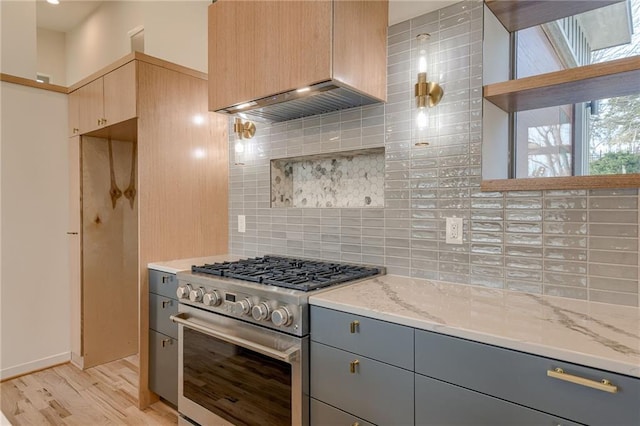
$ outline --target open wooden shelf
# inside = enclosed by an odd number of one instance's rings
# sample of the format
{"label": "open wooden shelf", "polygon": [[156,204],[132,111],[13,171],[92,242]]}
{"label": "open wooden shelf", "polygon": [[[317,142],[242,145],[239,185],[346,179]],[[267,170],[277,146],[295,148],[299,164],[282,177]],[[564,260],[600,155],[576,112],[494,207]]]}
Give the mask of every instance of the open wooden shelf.
{"label": "open wooden shelf", "polygon": [[508,113],[582,102],[616,97],[640,93],[640,55],[611,61],[558,71],[484,86],[483,91],[483,97]]}
{"label": "open wooden shelf", "polygon": [[481,183],[481,191],[528,191],[545,190],[564,189],[568,190],[587,189],[622,188],[640,188],[640,174],[619,174],[617,175],[602,175],[580,176],[558,177],[506,179],[484,180]]}
{"label": "open wooden shelf", "polygon": [[484,0],[487,6],[509,32],[513,32],[559,19],[606,6],[623,1],[624,0],[556,0],[552,1],[548,0]]}

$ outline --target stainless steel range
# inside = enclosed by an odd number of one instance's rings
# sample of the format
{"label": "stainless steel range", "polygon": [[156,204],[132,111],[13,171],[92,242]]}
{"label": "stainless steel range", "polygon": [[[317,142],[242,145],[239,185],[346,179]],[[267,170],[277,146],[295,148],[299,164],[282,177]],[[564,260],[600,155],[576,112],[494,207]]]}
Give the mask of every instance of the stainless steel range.
{"label": "stainless steel range", "polygon": [[177,292],[180,301],[179,314],[171,318],[179,324],[179,391],[178,408],[181,416],[199,424],[284,425],[308,425],[308,346],[309,320],[308,297],[324,290],[385,273],[383,268],[276,256],[265,256],[231,262],[193,266],[190,272],[178,272],[179,286]]}

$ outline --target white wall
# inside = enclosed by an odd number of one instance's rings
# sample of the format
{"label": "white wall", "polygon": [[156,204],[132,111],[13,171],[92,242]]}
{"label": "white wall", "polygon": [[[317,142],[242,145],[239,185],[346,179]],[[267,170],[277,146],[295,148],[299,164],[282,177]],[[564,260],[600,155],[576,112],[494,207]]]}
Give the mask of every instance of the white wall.
{"label": "white wall", "polygon": [[[509,140],[509,115],[487,100],[483,100],[483,112],[482,175],[483,179],[508,179],[510,170],[505,165],[510,163]],[[509,80],[510,60],[509,53],[510,35],[496,17],[485,5],[483,19],[483,84],[489,84]]]}
{"label": "white wall", "polygon": [[65,58],[66,53],[65,46],[65,33],[50,30],[42,28],[37,28],[37,69],[38,73],[42,73],[48,75],[50,79],[49,83],[66,86],[66,71],[65,67],[66,63]]}
{"label": "white wall", "polygon": [[0,203],[1,207],[0,228],[2,232],[0,255],[0,355],[0,379],[31,371],[70,360],[70,295],[67,248],[68,202],[67,95],[3,82],[0,87],[1,109],[0,145]]}
{"label": "white wall", "polygon": [[0,72],[7,74],[32,79],[36,78],[36,30],[35,26],[36,16],[35,2],[3,0],[0,3]]}
{"label": "white wall", "polygon": [[148,1],[134,2],[128,1],[106,2],[91,15],[78,27],[67,34],[67,85],[71,85],[131,52],[128,33],[130,30],[140,25],[144,26],[145,34],[145,53],[166,60],[207,73],[207,8],[211,1],[201,0],[188,1]]}

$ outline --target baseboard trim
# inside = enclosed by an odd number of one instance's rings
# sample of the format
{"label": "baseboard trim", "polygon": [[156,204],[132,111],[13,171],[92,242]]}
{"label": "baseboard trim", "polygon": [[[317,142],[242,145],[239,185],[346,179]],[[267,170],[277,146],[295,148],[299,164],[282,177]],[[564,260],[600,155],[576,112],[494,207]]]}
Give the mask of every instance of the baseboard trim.
{"label": "baseboard trim", "polygon": [[21,376],[63,364],[68,363],[71,359],[71,352],[65,352],[63,353],[22,364],[0,370],[0,383]]}
{"label": "baseboard trim", "polygon": [[71,363],[81,370],[84,370],[84,358],[74,352],[71,352]]}

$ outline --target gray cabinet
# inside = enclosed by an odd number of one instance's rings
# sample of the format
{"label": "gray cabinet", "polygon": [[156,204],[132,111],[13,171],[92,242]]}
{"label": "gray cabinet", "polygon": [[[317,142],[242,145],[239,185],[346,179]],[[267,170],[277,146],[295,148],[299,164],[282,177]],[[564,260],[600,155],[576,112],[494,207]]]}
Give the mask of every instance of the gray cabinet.
{"label": "gray cabinet", "polygon": [[[591,425],[640,425],[640,380],[630,377],[534,355],[431,332],[416,330],[415,339],[416,354],[415,367],[416,373],[434,378],[570,420]],[[617,393],[612,393],[548,376],[548,371],[552,372],[558,367],[568,375],[588,379],[592,384],[607,380],[617,387]]]}
{"label": "gray cabinet", "polygon": [[311,334],[312,340],[397,366],[413,371],[414,361],[414,332],[413,328],[338,311],[317,307],[313,307],[310,314],[311,318]]}
{"label": "gray cabinet", "polygon": [[176,299],[177,281],[175,274],[149,269],[149,276],[149,389],[173,404],[177,406],[178,378],[178,332],[177,325],[172,322],[169,317],[176,314],[178,307],[178,300]]}
{"label": "gray cabinet", "polygon": [[177,372],[178,354],[178,340],[158,332],[151,329],[149,331],[149,363],[150,367],[149,382],[149,388],[154,392],[166,400],[177,406],[177,400],[178,378]]}
{"label": "gray cabinet", "polygon": [[413,425],[413,401],[414,373],[391,365],[312,341],[311,346],[311,371],[310,396],[375,424],[388,425]]}
{"label": "gray cabinet", "polygon": [[373,426],[372,424],[367,422],[362,419],[345,412],[322,402],[315,399],[311,398],[310,407],[310,421],[311,425],[320,426],[351,426],[355,425],[364,426]]}
{"label": "gray cabinet", "polygon": [[415,374],[415,425],[427,425],[510,426],[516,425],[521,426],[556,426],[561,425],[565,426],[577,424],[548,414],[444,382]]}
{"label": "gray cabinet", "polygon": [[311,405],[311,425],[344,424],[348,426],[363,421],[381,425],[410,425],[414,423],[413,328],[323,308],[311,306],[310,395],[317,402]]}
{"label": "gray cabinet", "polygon": [[577,424],[635,426],[640,424],[640,379],[517,351],[323,308],[312,306],[310,387],[312,400],[311,425],[351,425],[365,421],[380,425],[573,425]]}

